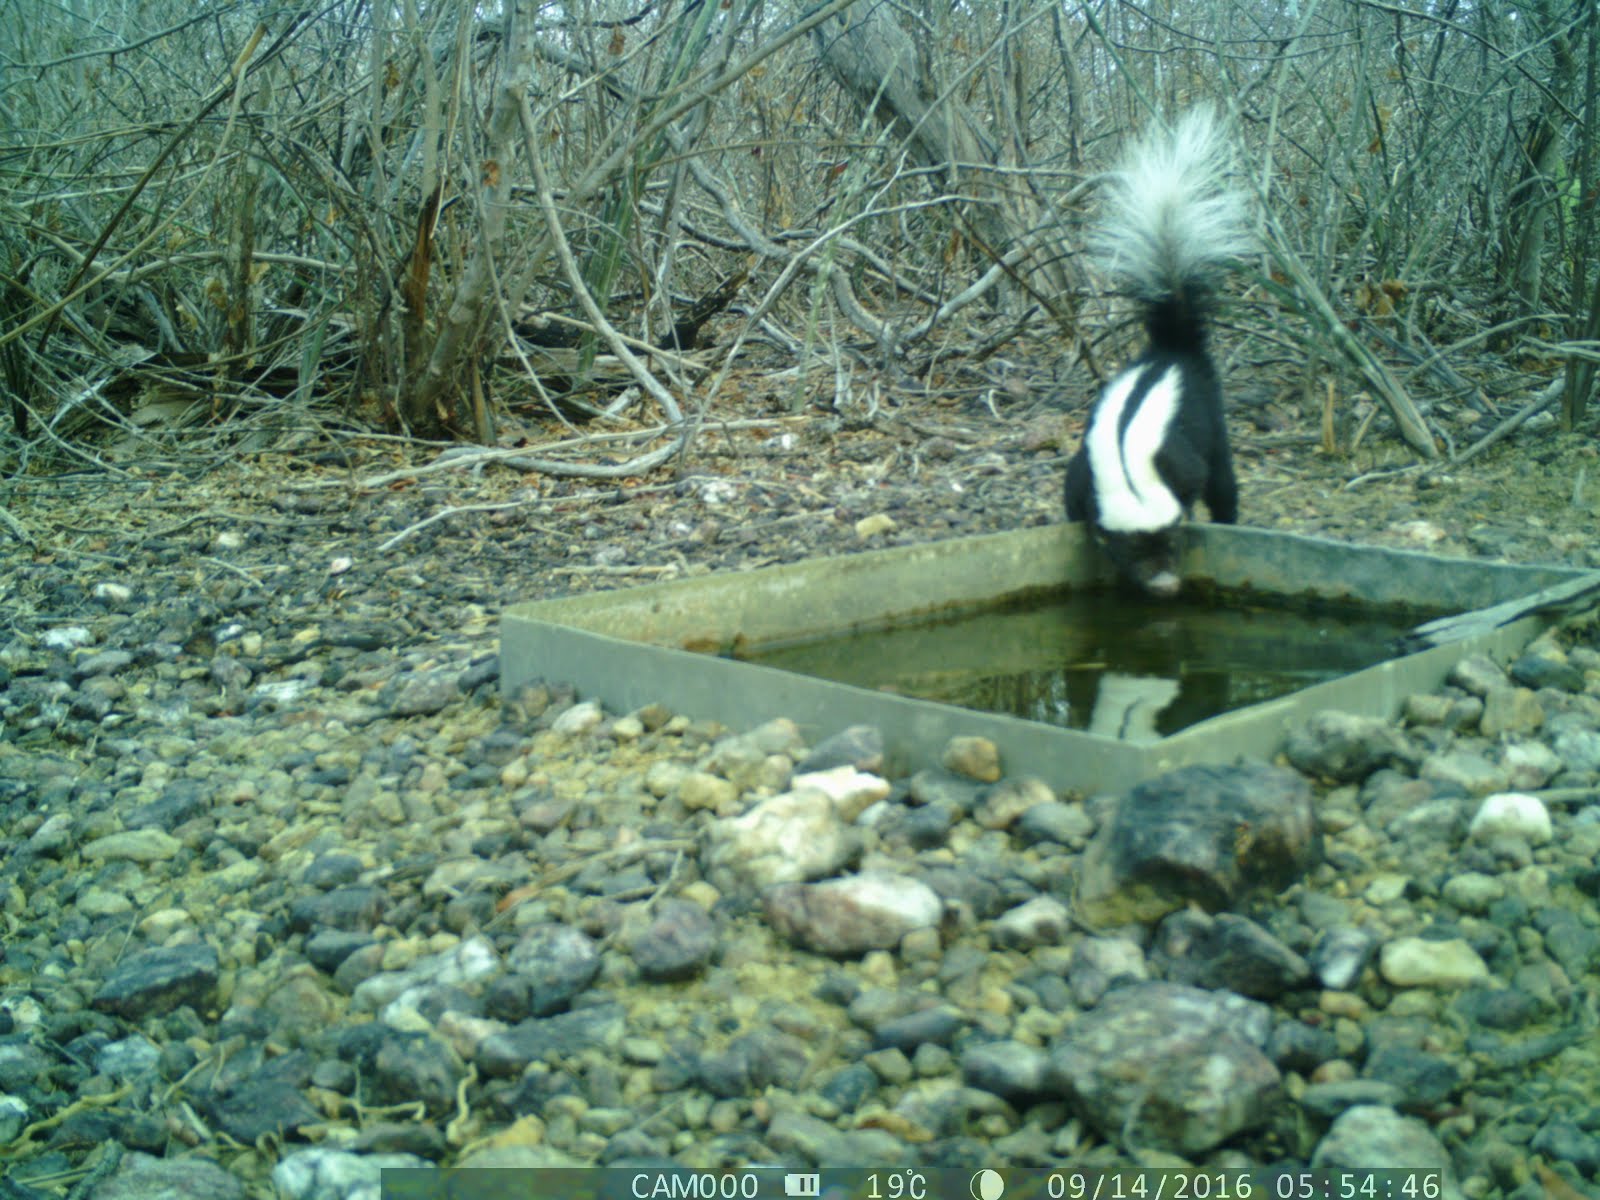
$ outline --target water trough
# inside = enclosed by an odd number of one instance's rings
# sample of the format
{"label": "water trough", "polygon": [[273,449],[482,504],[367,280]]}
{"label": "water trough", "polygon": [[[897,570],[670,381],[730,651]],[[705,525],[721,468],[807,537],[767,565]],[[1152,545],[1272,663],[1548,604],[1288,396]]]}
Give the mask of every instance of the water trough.
{"label": "water trough", "polygon": [[[1060,789],[1115,790],[1183,765],[1271,757],[1291,729],[1324,707],[1389,718],[1410,693],[1434,689],[1463,655],[1482,651],[1501,661],[1514,656],[1546,623],[1531,616],[1202,721],[1165,738],[1139,743],[832,682],[720,656],[738,647],[790,641],[1022,601],[1045,593],[1106,586],[1106,568],[1079,525],[1059,525],[829,558],[516,605],[502,619],[501,680],[508,693],[538,679],[567,682],[616,713],[659,701],[671,710],[745,729],[775,717],[791,717],[815,740],[858,722],[882,729],[893,772],[928,764],[953,734],[977,734],[995,741],[1008,774],[1035,774]],[[1499,605],[1582,576],[1570,568],[1487,563],[1237,527],[1197,525],[1189,530],[1185,577],[1263,597],[1452,613]]]}

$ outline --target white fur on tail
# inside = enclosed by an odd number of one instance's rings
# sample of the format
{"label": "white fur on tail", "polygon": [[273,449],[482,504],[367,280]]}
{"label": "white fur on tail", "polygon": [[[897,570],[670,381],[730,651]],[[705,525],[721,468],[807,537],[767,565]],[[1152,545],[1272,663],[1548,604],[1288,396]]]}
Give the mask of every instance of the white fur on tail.
{"label": "white fur on tail", "polygon": [[1101,198],[1101,217],[1093,248],[1109,273],[1126,281],[1136,296],[1150,301],[1170,294],[1178,287],[1205,280],[1211,272],[1249,249],[1247,196],[1226,186],[1234,163],[1230,146],[1211,109],[1201,106],[1187,112],[1170,132],[1157,129],[1147,134],[1131,151],[1123,168],[1107,176]]}

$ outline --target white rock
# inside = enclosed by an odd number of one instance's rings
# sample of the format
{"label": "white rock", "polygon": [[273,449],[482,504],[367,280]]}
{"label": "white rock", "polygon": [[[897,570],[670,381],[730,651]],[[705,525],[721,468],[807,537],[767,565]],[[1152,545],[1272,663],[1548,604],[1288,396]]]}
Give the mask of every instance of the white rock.
{"label": "white rock", "polygon": [[347,1200],[379,1200],[381,1171],[385,1168],[428,1168],[434,1165],[412,1154],[404,1153],[383,1153],[363,1154],[334,1149],[315,1148],[289,1153],[274,1166],[272,1180],[284,1200],[331,1200],[334,1196]]}
{"label": "white rock", "polygon": [[718,821],[709,828],[708,873],[713,883],[727,891],[728,885],[742,882],[758,888],[821,877],[839,869],[857,849],[858,838],[836,811],[829,794],[817,788],[805,788],[774,795],[741,816]]}
{"label": "white rock", "polygon": [[1562,759],[1550,747],[1541,742],[1519,742],[1505,746],[1502,755],[1502,765],[1508,769],[1512,787],[1530,789],[1542,787],[1555,775],[1563,769]]}
{"label": "white rock", "polygon": [[792,782],[792,790],[813,789],[825,793],[829,798],[838,816],[847,822],[856,820],[865,809],[888,796],[891,790],[889,783],[877,775],[858,770],[849,764],[799,775]]}
{"label": "white rock", "polygon": [[1515,838],[1532,845],[1541,845],[1550,841],[1553,835],[1551,820],[1543,802],[1536,797],[1525,793],[1507,792],[1487,796],[1470,824],[1469,833],[1477,841],[1490,841],[1503,838]]}
{"label": "white rock", "polygon": [[1380,951],[1379,970],[1386,981],[1397,987],[1429,987],[1444,988],[1461,987],[1488,978],[1490,971],[1476,951],[1463,939],[1432,941],[1416,937],[1403,937],[1385,944]]}
{"label": "white rock", "polygon": [[418,962],[413,969],[426,969],[430,982],[452,986],[462,986],[482,983],[501,970],[500,956],[488,940],[481,937],[473,937],[445,951]]}
{"label": "white rock", "polygon": [[71,649],[88,644],[93,640],[92,635],[87,628],[80,626],[64,626],[48,630],[43,635],[41,640],[46,647],[56,649]]}
{"label": "white rock", "polygon": [[551,725],[552,731],[561,734],[577,735],[588,732],[600,724],[604,718],[603,709],[598,702],[591,700],[575,704],[557,717]]}
{"label": "white rock", "polygon": [[437,985],[454,986],[480,985],[491,976],[503,970],[499,955],[485,938],[475,937],[442,952],[420,958],[401,968],[387,969],[362,981],[351,994],[350,1007],[354,1012],[383,1012],[390,1004],[403,999],[409,990]]}
{"label": "white rock", "polygon": [[1006,948],[1027,949],[1043,945],[1061,943],[1072,926],[1067,906],[1051,896],[1041,895],[1009,910],[994,920],[992,928],[992,936],[996,945]]}
{"label": "white rock", "polygon": [[937,894],[922,881],[888,873],[866,872],[813,884],[785,884],[767,890],[762,897],[767,919],[778,931],[798,943],[825,954],[844,956],[897,948],[909,932],[938,926],[944,906]]}
{"label": "white rock", "polygon": [[252,691],[255,696],[281,707],[289,707],[311,690],[313,685],[310,680],[301,677],[278,681],[269,681],[258,684]]}

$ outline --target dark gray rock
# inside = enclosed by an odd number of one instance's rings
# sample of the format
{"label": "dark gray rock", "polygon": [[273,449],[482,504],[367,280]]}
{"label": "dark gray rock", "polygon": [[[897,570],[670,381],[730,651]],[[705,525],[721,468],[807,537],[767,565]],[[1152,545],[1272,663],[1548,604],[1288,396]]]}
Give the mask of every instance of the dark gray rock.
{"label": "dark gray rock", "polygon": [[1037,888],[1012,871],[1012,865],[1004,856],[969,849],[958,866],[931,865],[922,872],[922,880],[945,902],[968,911],[979,920],[997,919],[1008,911],[1034,898],[1038,893]]}
{"label": "dark gray rock", "polygon": [[940,1004],[938,998],[920,990],[880,988],[858,988],[848,1002],[847,1015],[851,1022],[865,1030],[872,1031],[881,1025]]}
{"label": "dark gray rock", "polygon": [[882,769],[884,757],[884,744],[882,732],[875,726],[862,724],[851,726],[822,740],[800,759],[795,768],[796,775],[846,765],[853,766],[859,770],[876,773]]}
{"label": "dark gray rock", "polygon": [[947,801],[935,800],[919,806],[895,805],[878,827],[879,835],[888,844],[903,843],[914,849],[931,849],[944,845],[950,830],[963,814],[958,806]]}
{"label": "dark gray rock", "polygon": [[1509,672],[1512,681],[1529,689],[1551,688],[1579,694],[1585,689],[1583,672],[1547,647],[1536,644],[1512,663]]}
{"label": "dark gray rock", "polygon": [[699,1082],[712,1095],[722,1098],[732,1098],[753,1095],[770,1086],[794,1088],[803,1077],[809,1062],[809,1054],[805,1043],[798,1038],[775,1030],[759,1030],[734,1038],[724,1050],[701,1055],[698,1067]]}
{"label": "dark gray rock", "polygon": [[1403,1110],[1428,1111],[1444,1105],[1464,1083],[1462,1073],[1448,1058],[1410,1046],[1390,1043],[1377,1045],[1369,1055],[1363,1069],[1364,1077],[1392,1085],[1399,1094],[1393,1105]]}
{"label": "dark gray rock", "polygon": [[924,1044],[949,1046],[968,1023],[959,1008],[946,1004],[938,1004],[894,1018],[877,1025],[872,1031],[874,1044],[878,1048],[897,1048],[909,1053]]}
{"label": "dark gray rock", "polygon": [[1528,993],[1512,988],[1471,988],[1460,993],[1453,1002],[1453,1007],[1475,1024],[1492,1029],[1508,1031],[1520,1029],[1537,1018],[1541,1009],[1539,1001]]}
{"label": "dark gray rock", "polygon": [[1070,1101],[1083,1118],[1106,1136],[1191,1156],[1267,1122],[1283,1105],[1279,1072],[1261,1051],[1273,1022],[1270,1008],[1246,998],[1165,983],[1143,983],[1110,990],[1096,1008],[1080,1017],[1051,1050],[1046,1085]]}
{"label": "dark gray rock", "polygon": [[331,853],[320,855],[307,866],[301,877],[302,882],[309,887],[325,890],[356,883],[364,869],[359,857],[347,854]]}
{"label": "dark gray rock", "polygon": [[1417,750],[1397,728],[1380,718],[1359,716],[1336,710],[1325,710],[1315,714],[1303,725],[1291,731],[1284,745],[1284,753],[1292,765],[1307,774],[1343,782],[1357,782],[1383,766],[1402,766],[1414,768],[1420,760]]}
{"label": "dark gray rock", "polygon": [[259,1137],[271,1137],[281,1140],[296,1134],[301,1128],[323,1122],[325,1116],[310,1104],[302,1089],[309,1085],[313,1065],[305,1054],[297,1052],[267,1062],[244,1080],[222,1092],[213,1092],[205,1097],[205,1107],[215,1125],[230,1136],[247,1145],[254,1145]]}
{"label": "dark gray rock", "polygon": [[546,1017],[525,1020],[512,1028],[486,1037],[477,1047],[474,1060],[484,1075],[498,1077],[518,1075],[531,1063],[575,1053],[588,1048],[614,1048],[621,1040],[626,1029],[625,1012],[620,1004],[607,1003]]}
{"label": "dark gray rock", "polygon": [[917,1164],[917,1153],[910,1144],[881,1129],[840,1130],[830,1123],[804,1113],[786,1110],[773,1118],[766,1131],[762,1144],[784,1156],[783,1161],[818,1166],[845,1163],[874,1163]]}
{"label": "dark gray rock", "polygon": [[93,1200],[243,1200],[246,1193],[242,1182],[215,1162],[203,1157],[156,1157],[149,1154],[134,1152],[125,1156],[115,1174],[95,1184],[92,1193]]}
{"label": "dark gray rock", "polygon": [[1309,785],[1302,775],[1260,763],[1234,766],[1190,766],[1144,782],[1128,792],[1085,851],[1077,882],[1076,911],[1089,925],[1104,928],[1151,922],[1192,902],[1208,910],[1222,909],[1244,894],[1259,888],[1281,890],[1321,858],[1321,841]]}
{"label": "dark gray rock", "polygon": [[136,1022],[149,1016],[163,1014],[187,1003],[199,1008],[214,991],[218,981],[219,962],[216,952],[208,945],[196,944],[176,947],[151,949],[131,955],[116,966],[90,1002],[96,1010],[114,1014]]}
{"label": "dark gray rock", "polygon": [[1575,979],[1581,978],[1600,963],[1600,934],[1587,926],[1572,912],[1565,909],[1547,908],[1539,911],[1534,918],[1534,925],[1543,936],[1546,951]]}
{"label": "dark gray rock", "polygon": [[818,1086],[818,1094],[834,1104],[842,1113],[852,1113],[878,1089],[878,1077],[868,1066],[858,1062],[840,1068]]}
{"label": "dark gray rock", "polygon": [[1023,1104],[1040,1096],[1044,1090],[1049,1057],[1043,1050],[1013,1040],[1005,1040],[968,1047],[960,1056],[960,1067],[963,1080],[970,1085],[992,1093],[1014,1103]]}
{"label": "dark gray rock", "polygon": [[[1414,827],[1425,822],[1432,831],[1453,834],[1463,832],[1471,811],[1466,802],[1467,788],[1447,780],[1419,779],[1396,771],[1384,769],[1373,773],[1362,785],[1359,801],[1367,814],[1368,822],[1376,829],[1391,832],[1406,826]],[[1426,812],[1442,799],[1454,800],[1449,816],[1430,815]],[[1456,750],[1455,755],[1459,760],[1462,753]]]}
{"label": "dark gray rock", "polygon": [[942,768],[926,768],[914,774],[908,784],[908,802],[915,805],[942,803],[962,813],[969,813],[975,808],[979,794],[984,788],[983,784],[957,775]]}
{"label": "dark gray rock", "polygon": [[303,950],[307,959],[320,970],[332,975],[350,955],[364,947],[374,945],[374,940],[369,934],[329,929],[322,929],[306,938]]}
{"label": "dark gray rock", "polygon": [[348,1145],[352,1151],[364,1154],[410,1154],[431,1161],[441,1161],[450,1151],[442,1128],[438,1124],[383,1122],[365,1127]]}
{"label": "dark gray rock", "polygon": [[498,654],[490,654],[477,659],[461,672],[456,681],[457,689],[463,693],[470,693],[481,686],[498,680],[500,667]]}
{"label": "dark gray rock", "polygon": [[672,1166],[669,1143],[663,1138],[651,1135],[640,1129],[625,1129],[609,1138],[599,1155],[599,1164],[616,1169],[635,1167]]}
{"label": "dark gray rock", "polygon": [[1282,1020],[1274,1029],[1266,1048],[1268,1055],[1280,1069],[1308,1075],[1322,1064],[1340,1056],[1340,1044],[1334,1034],[1326,1027],[1309,1025],[1300,1020]]}
{"label": "dark gray rock", "polygon": [[1152,958],[1160,973],[1173,982],[1231,991],[1259,999],[1272,999],[1310,979],[1311,969],[1307,961],[1252,920],[1229,912],[1213,916],[1188,908],[1165,918],[1157,930]]}
{"label": "dark gray rock", "polygon": [[300,896],[291,903],[289,915],[290,930],[299,932],[325,929],[360,932],[370,932],[383,918],[388,902],[387,894],[380,888],[369,886],[345,886],[321,893]]}
{"label": "dark gray rock", "polygon": [[212,806],[197,781],[175,779],[165,790],[160,798],[140,806],[129,813],[123,820],[124,829],[158,828],[169,833],[186,822],[208,814]]}
{"label": "dark gray rock", "polygon": [[37,1080],[52,1068],[54,1060],[44,1050],[30,1042],[18,1040],[0,1043],[0,1092],[7,1093],[23,1092],[32,1088]]}
{"label": "dark gray rock", "polygon": [[336,1058],[328,1058],[317,1062],[313,1067],[310,1081],[313,1086],[344,1095],[350,1095],[354,1093],[360,1077],[354,1065]]}
{"label": "dark gray rock", "polygon": [[581,931],[564,925],[534,927],[524,934],[506,956],[507,969],[528,982],[526,1014],[533,1017],[546,1017],[565,1010],[574,998],[588,988],[600,969],[601,959],[596,943]]}
{"label": "dark gray rock", "polygon": [[199,1054],[185,1042],[169,1042],[166,1046],[162,1047],[156,1068],[161,1078],[170,1083],[181,1079],[199,1063]]}
{"label": "dark gray rock", "polygon": [[1399,1089],[1392,1084],[1375,1079],[1354,1079],[1308,1085],[1302,1094],[1299,1103],[1306,1112],[1326,1123],[1330,1123],[1347,1110],[1360,1106],[1376,1106],[1394,1107],[1399,1098]]}
{"label": "dark gray rock", "polygon": [[368,1104],[375,1106],[421,1102],[430,1115],[437,1116],[456,1110],[458,1083],[465,1074],[465,1066],[451,1049],[441,1041],[429,1036],[394,1033],[382,1041],[372,1058],[370,1071],[363,1079]]}
{"label": "dark gray rock", "polygon": [[483,997],[454,984],[436,984],[424,983],[408,989],[402,994],[404,1003],[422,1016],[431,1024],[436,1024],[447,1012],[470,1017],[481,1017],[485,1014]]}
{"label": "dark gray rock", "polygon": [[687,900],[669,899],[658,904],[650,924],[634,938],[631,947],[632,957],[642,976],[649,980],[677,981],[693,977],[705,967],[717,946],[717,931],[712,919],[700,905]]}
{"label": "dark gray rock", "polygon": [[1556,1161],[1569,1163],[1582,1174],[1591,1177],[1600,1169],[1600,1137],[1583,1129],[1573,1121],[1564,1117],[1554,1117],[1542,1125],[1529,1144],[1532,1150]]}
{"label": "dark gray rock", "polygon": [[353,994],[362,983],[380,973],[384,950],[384,944],[369,940],[366,944],[358,946],[349,952],[333,971],[334,984],[347,994]]}

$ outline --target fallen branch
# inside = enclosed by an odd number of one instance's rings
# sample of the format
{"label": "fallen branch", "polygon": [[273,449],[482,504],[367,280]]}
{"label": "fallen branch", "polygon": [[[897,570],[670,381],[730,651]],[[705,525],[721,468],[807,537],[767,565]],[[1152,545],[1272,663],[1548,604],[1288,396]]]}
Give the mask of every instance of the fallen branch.
{"label": "fallen branch", "polygon": [[1556,377],[1526,406],[1499,424],[1487,434],[1449,460],[1449,465],[1454,466],[1466,462],[1491,446],[1509,436],[1535,415],[1551,406],[1563,393],[1566,376],[1562,374]]}
{"label": "fallen branch", "polygon": [[1290,286],[1273,285],[1292,303],[1297,303],[1305,316],[1313,319],[1343,357],[1357,369],[1387,407],[1406,443],[1427,460],[1438,459],[1439,451],[1426,424],[1406,390],[1381,359],[1345,327],[1330,301],[1310,275],[1289,245],[1279,224],[1269,217],[1265,246],[1273,262],[1288,280]]}
{"label": "fallen branch", "polygon": [[1436,619],[1417,626],[1400,640],[1407,653],[1491,631],[1526,616],[1549,612],[1572,613],[1595,602],[1600,595],[1600,572],[1591,572],[1576,578],[1559,583],[1522,597],[1463,613]]}
{"label": "fallen branch", "polygon": [[[625,463],[608,466],[578,463],[561,463],[538,459],[497,456],[512,466],[545,474],[590,478],[614,478],[643,473],[661,464],[677,452],[680,442],[674,441],[647,454],[639,456]],[[388,551],[415,533],[438,521],[465,513],[507,510],[538,502],[543,498],[531,497],[526,500],[477,505],[453,506],[442,509],[399,532],[378,547],[379,552]],[[399,478],[409,477],[403,472]]]}

